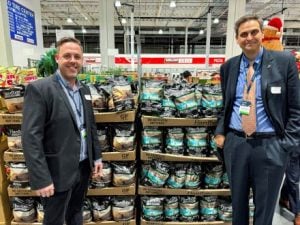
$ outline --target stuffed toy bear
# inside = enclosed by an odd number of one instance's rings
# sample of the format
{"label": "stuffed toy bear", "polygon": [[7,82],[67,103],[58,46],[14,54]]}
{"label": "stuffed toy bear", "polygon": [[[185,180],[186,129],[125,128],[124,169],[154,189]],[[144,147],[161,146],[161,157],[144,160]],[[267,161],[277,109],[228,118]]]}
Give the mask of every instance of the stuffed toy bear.
{"label": "stuffed toy bear", "polygon": [[281,19],[277,17],[273,17],[263,29],[264,39],[263,37],[262,43],[263,47],[264,47],[269,50],[279,51],[283,51],[283,46],[281,42],[281,40],[283,24]]}

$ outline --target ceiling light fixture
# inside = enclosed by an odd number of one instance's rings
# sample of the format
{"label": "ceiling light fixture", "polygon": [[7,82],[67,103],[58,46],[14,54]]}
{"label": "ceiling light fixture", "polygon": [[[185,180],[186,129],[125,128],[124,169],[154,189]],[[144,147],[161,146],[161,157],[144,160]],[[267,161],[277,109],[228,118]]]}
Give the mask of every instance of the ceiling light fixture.
{"label": "ceiling light fixture", "polygon": [[263,26],[269,25],[268,24],[269,21],[268,20],[263,20]]}
{"label": "ceiling light fixture", "polygon": [[84,27],[83,25],[82,27],[82,33],[87,33],[87,31]]}
{"label": "ceiling light fixture", "polygon": [[161,29],[159,29],[158,34],[163,34],[163,30]]}
{"label": "ceiling light fixture", "polygon": [[202,29],[200,29],[199,34],[202,35],[204,34],[204,30]]}
{"label": "ceiling light fixture", "polygon": [[122,18],[121,21],[122,24],[126,24],[127,22],[125,18]]}
{"label": "ceiling light fixture", "polygon": [[174,1],[170,1],[170,3],[169,7],[171,8],[175,8],[176,6],[176,2]]}
{"label": "ceiling light fixture", "polygon": [[89,20],[88,19],[85,15],[84,18],[85,20]]}
{"label": "ceiling light fixture", "polygon": [[218,24],[219,23],[219,19],[217,18],[216,17],[213,21],[214,24]]}
{"label": "ceiling light fixture", "polygon": [[67,23],[73,23],[73,21],[69,16],[67,19]]}
{"label": "ceiling light fixture", "polygon": [[117,7],[121,7],[121,2],[118,0],[115,1],[115,6]]}

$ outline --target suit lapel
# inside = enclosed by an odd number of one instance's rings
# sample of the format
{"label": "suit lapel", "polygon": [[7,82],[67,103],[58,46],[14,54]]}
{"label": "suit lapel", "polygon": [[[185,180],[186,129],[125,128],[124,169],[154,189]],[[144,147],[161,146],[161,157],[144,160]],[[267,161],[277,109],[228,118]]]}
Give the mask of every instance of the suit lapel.
{"label": "suit lapel", "polygon": [[83,108],[84,113],[85,111],[84,116],[84,118],[86,126],[87,128],[88,126],[88,124],[86,124],[90,121],[87,120],[87,116],[89,116],[85,114],[87,114],[89,109],[86,104],[87,104],[86,102],[85,95],[89,95],[89,94],[86,90],[84,86],[82,86],[79,91],[80,93],[80,95],[82,100]]}
{"label": "suit lapel", "polygon": [[228,95],[233,102],[234,97],[235,99],[236,93],[236,89],[238,80],[240,65],[241,56],[234,58],[234,59],[231,66],[228,71],[228,89],[227,91],[229,92]]}
{"label": "suit lapel", "polygon": [[274,82],[272,81],[276,81],[278,79],[276,75],[277,65],[276,67],[275,61],[270,53],[265,48],[264,51],[262,60],[262,64],[261,89],[262,97],[265,104],[266,102],[266,96],[268,84]]}
{"label": "suit lapel", "polygon": [[58,92],[58,95],[61,96],[66,106],[66,107],[71,115],[72,119],[76,126],[74,127],[78,127],[77,124],[75,115],[68,98],[61,85],[57,79],[56,74],[56,72],[53,77],[53,82]]}

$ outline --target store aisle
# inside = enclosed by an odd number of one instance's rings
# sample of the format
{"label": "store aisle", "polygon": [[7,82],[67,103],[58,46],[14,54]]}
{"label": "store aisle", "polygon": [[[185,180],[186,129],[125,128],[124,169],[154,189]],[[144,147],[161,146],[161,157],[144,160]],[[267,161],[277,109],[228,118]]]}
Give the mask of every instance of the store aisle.
{"label": "store aisle", "polygon": [[293,221],[292,223],[293,218],[293,214],[287,210],[282,208],[278,206],[278,203],[276,208],[273,221],[273,225],[293,225]]}

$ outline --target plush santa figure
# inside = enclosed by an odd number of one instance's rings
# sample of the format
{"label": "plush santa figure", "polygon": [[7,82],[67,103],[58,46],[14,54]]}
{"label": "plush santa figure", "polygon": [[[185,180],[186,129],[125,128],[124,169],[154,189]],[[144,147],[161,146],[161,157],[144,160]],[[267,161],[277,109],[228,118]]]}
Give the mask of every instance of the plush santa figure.
{"label": "plush santa figure", "polygon": [[283,29],[283,24],[281,19],[277,17],[273,17],[263,29],[264,37],[262,41],[262,46],[269,50],[282,51],[283,51],[283,46],[281,42],[281,38]]}

